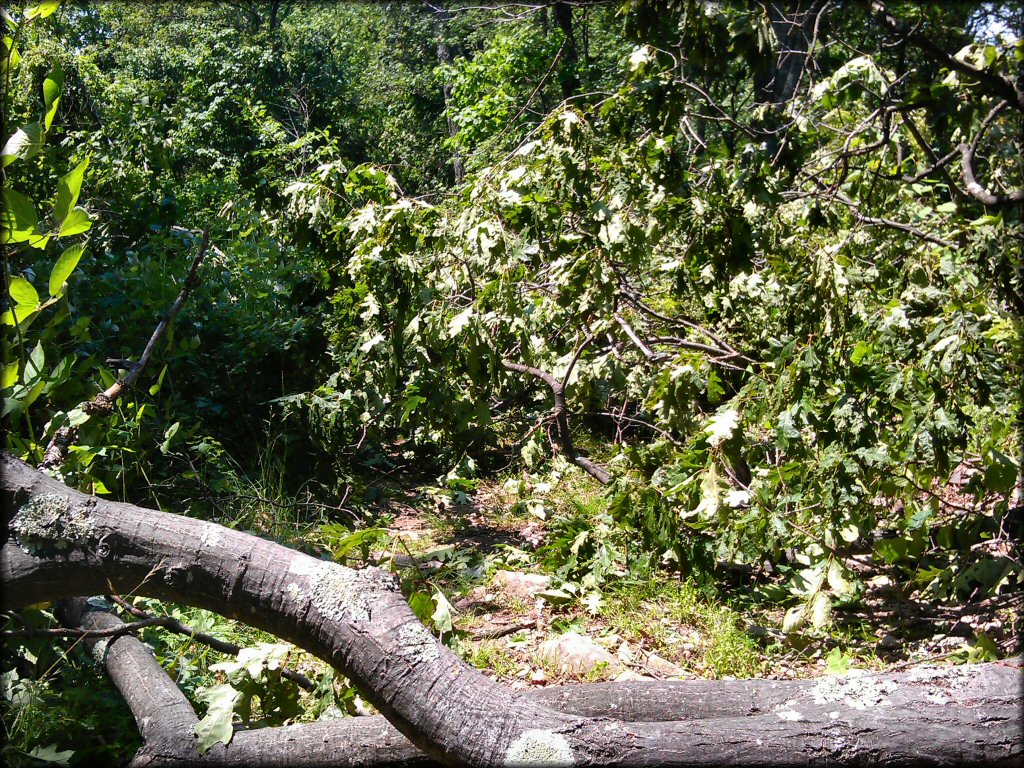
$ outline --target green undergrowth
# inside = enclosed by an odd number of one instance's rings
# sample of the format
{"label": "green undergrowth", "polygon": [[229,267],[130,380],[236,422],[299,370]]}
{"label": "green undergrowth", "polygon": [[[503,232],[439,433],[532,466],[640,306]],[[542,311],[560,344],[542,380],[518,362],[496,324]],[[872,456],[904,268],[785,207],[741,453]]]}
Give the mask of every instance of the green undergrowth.
{"label": "green undergrowth", "polygon": [[600,615],[614,630],[632,642],[643,642],[660,655],[676,663],[686,671],[702,677],[720,678],[725,677],[747,678],[768,675],[771,670],[770,658],[780,650],[778,645],[762,648],[745,629],[746,620],[733,608],[711,601],[689,582],[647,581],[621,584],[611,588]]}

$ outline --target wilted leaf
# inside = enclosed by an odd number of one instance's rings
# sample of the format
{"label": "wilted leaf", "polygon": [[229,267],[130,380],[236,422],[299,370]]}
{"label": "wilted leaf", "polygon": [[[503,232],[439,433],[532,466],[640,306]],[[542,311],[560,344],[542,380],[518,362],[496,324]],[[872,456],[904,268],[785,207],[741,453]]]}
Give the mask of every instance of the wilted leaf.
{"label": "wilted leaf", "polygon": [[229,744],[233,735],[233,723],[234,706],[241,693],[227,683],[202,689],[197,696],[208,705],[207,713],[193,728],[198,740],[197,748],[200,753],[204,753],[218,743]]}

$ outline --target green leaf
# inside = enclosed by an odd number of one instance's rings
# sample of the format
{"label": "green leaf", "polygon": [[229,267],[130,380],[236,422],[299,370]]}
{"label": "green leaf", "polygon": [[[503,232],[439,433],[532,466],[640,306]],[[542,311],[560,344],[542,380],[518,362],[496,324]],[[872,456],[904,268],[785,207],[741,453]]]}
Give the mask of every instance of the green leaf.
{"label": "green leaf", "polygon": [[457,315],[450,321],[448,331],[449,336],[453,338],[461,332],[471,320],[474,314],[473,308],[469,307]]}
{"label": "green leaf", "polygon": [[550,589],[537,592],[535,596],[543,598],[546,601],[554,605],[569,603],[575,600],[575,596],[561,589]]}
{"label": "green leaf", "polygon": [[431,616],[431,620],[435,629],[441,633],[452,633],[453,627],[451,612],[451,605],[440,590],[435,590],[433,600],[436,607]]}
{"label": "green leaf", "polygon": [[202,689],[197,696],[208,705],[207,713],[192,729],[198,737],[197,750],[202,754],[218,743],[229,744],[234,733],[232,725],[235,704],[241,693],[229,684],[222,684]]}
{"label": "green leaf", "polygon": [[[88,158],[69,172],[60,178],[54,208],[54,218],[56,222],[63,223],[77,203],[85,172],[89,164]],[[61,235],[71,234],[63,231],[61,226]]]}
{"label": "green leaf", "polygon": [[432,598],[427,592],[421,590],[413,593],[409,598],[409,603],[410,607],[418,618],[424,623],[428,622],[434,610],[434,604]]}
{"label": "green leaf", "polygon": [[6,142],[0,154],[2,158],[2,166],[5,167],[17,159],[26,159],[30,158],[39,152],[43,146],[44,134],[42,124],[35,122],[18,129]]}
{"label": "green leaf", "polygon": [[26,368],[25,377],[26,383],[32,382],[41,375],[45,364],[45,352],[42,346],[42,342],[38,342],[29,357]]}
{"label": "green leaf", "polygon": [[24,12],[25,18],[30,20],[36,18],[45,18],[56,12],[60,5],[61,0],[47,0],[36,5],[26,8]]}
{"label": "green leaf", "polygon": [[74,208],[63,221],[59,234],[62,237],[70,236],[82,233],[91,228],[92,223],[89,215],[84,208],[79,206]]}
{"label": "green leaf", "polygon": [[68,412],[69,426],[76,427],[87,422],[89,419],[89,415],[79,408],[75,408]]}
{"label": "green leaf", "polygon": [[44,82],[43,87],[44,101],[46,109],[44,120],[44,131],[49,131],[60,101],[60,95],[64,79],[64,74],[59,65],[55,65],[53,71],[49,74]]}
{"label": "green leaf", "polygon": [[855,525],[850,523],[839,529],[838,533],[842,539],[848,543],[855,543],[860,537],[860,533],[859,528]]}
{"label": "green leaf", "polygon": [[3,367],[0,377],[0,390],[14,386],[19,380],[19,362],[15,361]]}
{"label": "green leaf", "polygon": [[1016,481],[1018,469],[1015,460],[993,447],[988,453],[984,476],[984,483],[989,490],[998,493],[1007,493],[1012,489]]}
{"label": "green leaf", "polygon": [[49,278],[48,289],[51,296],[56,296],[62,291],[64,284],[73,272],[85,250],[86,244],[81,242],[65,250],[57,260],[52,269]]}
{"label": "green leaf", "polygon": [[802,604],[789,609],[785,615],[782,625],[782,631],[787,634],[797,631],[803,627],[806,622],[805,614],[806,612],[806,606]]}
{"label": "green leaf", "polygon": [[58,97],[47,110],[44,116],[44,131],[49,131],[52,125],[52,123],[59,105],[60,99]]}
{"label": "green leaf", "polygon": [[164,442],[161,444],[160,449],[161,453],[166,455],[170,450],[172,443],[180,428],[180,422],[175,422],[165,431],[164,438]]}
{"label": "green leaf", "polygon": [[40,303],[38,293],[32,284],[25,278],[21,276],[16,276],[11,279],[10,288],[10,296],[17,305],[32,308],[37,307]]}
{"label": "green leaf", "polygon": [[405,424],[412,413],[416,410],[418,406],[427,401],[427,398],[419,395],[413,395],[407,398],[406,398],[403,404],[403,412],[399,422],[400,425]]}
{"label": "green leaf", "polygon": [[810,606],[810,621],[813,627],[817,629],[821,629],[827,626],[831,620],[832,608],[831,601],[827,594],[820,592],[813,597]]}
{"label": "green leaf", "polygon": [[846,595],[853,594],[854,588],[850,581],[846,579],[842,565],[835,561],[831,561],[828,568],[827,575],[827,579],[829,586],[834,593],[838,595]]}
{"label": "green leaf", "polygon": [[46,383],[44,380],[38,380],[30,387],[25,395],[21,397],[21,407],[25,409],[29,408],[38,398],[42,393]]}
{"label": "green leaf", "polygon": [[43,747],[37,747],[26,753],[31,757],[48,764],[54,765],[67,766],[71,757],[75,754],[73,750],[64,750],[58,751],[56,744],[51,744]]}
{"label": "green leaf", "polygon": [[826,670],[828,674],[837,675],[842,675],[848,672],[852,666],[852,658],[847,654],[843,652],[840,648],[836,647],[826,656]]}
{"label": "green leaf", "polygon": [[44,104],[48,108],[59,98],[64,80],[64,73],[59,64],[56,64],[53,69],[47,76],[43,84]]}
{"label": "green leaf", "polygon": [[5,189],[3,193],[4,207],[2,215],[3,242],[21,242],[29,239],[34,235],[39,234],[38,227],[38,213],[35,205],[32,200],[12,189]]}
{"label": "green leaf", "polygon": [[157,382],[149,388],[149,395],[156,395],[160,390],[166,374],[167,370],[167,365],[165,365],[159,374]]}
{"label": "green leaf", "polygon": [[738,411],[730,408],[717,412],[708,422],[705,428],[705,432],[708,436],[708,443],[713,447],[718,445],[732,436],[739,423],[739,416]]}
{"label": "green leaf", "polygon": [[6,35],[2,37],[2,43],[0,43],[0,74],[16,68],[21,61],[21,57],[17,50],[12,37]]}

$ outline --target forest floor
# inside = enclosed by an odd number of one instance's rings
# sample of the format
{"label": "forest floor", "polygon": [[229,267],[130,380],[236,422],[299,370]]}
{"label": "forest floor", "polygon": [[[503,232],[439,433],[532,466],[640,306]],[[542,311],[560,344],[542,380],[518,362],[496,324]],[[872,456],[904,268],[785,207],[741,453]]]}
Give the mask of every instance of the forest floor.
{"label": "forest floor", "polygon": [[[601,488],[571,474],[552,484],[530,476],[503,484],[479,482],[472,494],[456,494],[410,477],[393,477],[382,488],[378,523],[389,531],[389,549],[374,552],[377,563],[391,562],[428,593],[440,592],[449,602],[455,637],[448,642],[465,660],[514,688],[587,681],[646,678],[681,679],[700,677],[803,677],[855,668],[878,669],[957,657],[974,660],[991,653],[1016,651],[1023,602],[1020,592],[943,608],[898,592],[887,577],[885,562],[865,567],[861,576],[869,588],[859,604],[835,611],[830,628],[785,635],[779,630],[785,609],[752,598],[756,591],[749,574],[716,593],[666,571],[638,579],[620,569],[579,579],[585,588],[573,595],[573,584],[545,552],[555,537],[580,536],[594,544],[601,534],[601,524],[565,531],[565,512],[600,509]],[[521,500],[524,486],[530,501]]]}

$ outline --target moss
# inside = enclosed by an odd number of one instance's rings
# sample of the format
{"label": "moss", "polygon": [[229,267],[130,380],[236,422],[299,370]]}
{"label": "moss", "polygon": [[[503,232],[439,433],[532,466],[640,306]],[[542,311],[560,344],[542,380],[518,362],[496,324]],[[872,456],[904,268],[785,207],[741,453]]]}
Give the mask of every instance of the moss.
{"label": "moss", "polygon": [[87,545],[93,539],[94,523],[89,516],[85,505],[74,505],[68,497],[47,493],[33,497],[23,504],[10,524],[20,549],[29,554],[37,554],[50,550],[64,551]]}
{"label": "moss", "polygon": [[507,750],[504,765],[509,768],[545,767],[543,768],[569,767],[575,764],[571,748],[563,735],[548,730],[532,729],[524,732]]}

